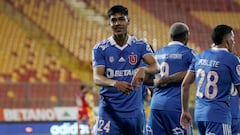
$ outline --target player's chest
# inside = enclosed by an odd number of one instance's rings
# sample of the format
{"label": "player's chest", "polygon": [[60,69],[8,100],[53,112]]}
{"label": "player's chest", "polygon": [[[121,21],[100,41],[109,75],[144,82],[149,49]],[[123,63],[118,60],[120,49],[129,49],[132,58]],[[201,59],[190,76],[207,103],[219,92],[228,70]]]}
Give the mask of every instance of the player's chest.
{"label": "player's chest", "polygon": [[112,49],[114,50],[109,50],[107,54],[106,52],[107,55],[105,55],[105,62],[109,65],[114,65],[116,66],[120,64],[134,65],[138,64],[142,57],[141,51],[140,51],[136,49],[126,49],[122,50],[118,49]]}

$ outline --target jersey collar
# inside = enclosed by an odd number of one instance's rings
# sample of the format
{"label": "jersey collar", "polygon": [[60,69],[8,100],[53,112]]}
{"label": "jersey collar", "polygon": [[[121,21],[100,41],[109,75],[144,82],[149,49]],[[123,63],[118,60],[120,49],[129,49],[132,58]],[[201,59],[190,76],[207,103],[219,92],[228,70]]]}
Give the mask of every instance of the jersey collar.
{"label": "jersey collar", "polygon": [[169,45],[175,45],[176,44],[185,46],[182,42],[176,41],[172,41],[167,44]]}
{"label": "jersey collar", "polygon": [[[112,46],[117,45],[116,41],[114,40],[113,36],[112,36],[108,38],[109,41]],[[128,39],[126,45],[131,45],[132,36],[128,35]],[[125,45],[124,44],[124,46],[125,46]]]}
{"label": "jersey collar", "polygon": [[221,50],[229,52],[227,48],[221,48],[213,47],[210,49],[215,50]]}

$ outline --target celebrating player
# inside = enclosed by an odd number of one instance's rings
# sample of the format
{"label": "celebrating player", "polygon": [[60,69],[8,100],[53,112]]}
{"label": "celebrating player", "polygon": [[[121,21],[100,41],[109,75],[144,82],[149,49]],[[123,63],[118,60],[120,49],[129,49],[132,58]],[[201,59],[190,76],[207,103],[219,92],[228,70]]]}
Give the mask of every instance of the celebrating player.
{"label": "celebrating player", "polygon": [[219,25],[214,28],[212,35],[212,39],[214,43],[214,47],[206,50],[197,56],[195,58],[186,75],[182,84],[182,113],[180,123],[184,128],[188,128],[192,120],[188,107],[189,89],[194,80],[196,80],[196,98],[195,115],[195,119],[199,133],[202,135],[210,134],[219,135],[231,135],[231,113],[229,105],[230,103],[231,90],[231,86],[233,83],[239,92],[240,90],[240,66],[239,59],[235,55],[231,53],[234,45],[235,44],[233,31],[231,27],[226,25]]}
{"label": "celebrating player", "polygon": [[[109,24],[112,29],[113,35],[105,40],[97,44],[93,49],[93,73],[95,85],[96,84],[100,86],[100,93],[101,97],[99,105],[99,111],[97,125],[97,135],[142,135],[145,127],[145,116],[143,106],[143,94],[141,86],[146,73],[154,74],[159,72],[157,63],[153,56],[151,48],[146,42],[128,34],[128,26],[130,22],[128,15],[128,9],[121,5],[117,5],[112,7],[108,10],[108,14]],[[141,66],[142,59],[148,66],[142,67]]]}
{"label": "celebrating player", "polygon": [[191,62],[195,55],[192,50],[187,45],[189,38],[189,29],[187,25],[180,22],[178,22],[173,24],[170,28],[170,37],[172,41],[166,46],[155,52],[155,56],[160,66],[161,71],[156,77],[153,81],[155,87],[153,97],[152,96],[150,115],[148,120],[147,133],[150,135],[161,135],[180,134],[182,135],[187,133],[187,131],[181,127],[179,120],[181,113],[181,84],[184,77],[188,69]]}

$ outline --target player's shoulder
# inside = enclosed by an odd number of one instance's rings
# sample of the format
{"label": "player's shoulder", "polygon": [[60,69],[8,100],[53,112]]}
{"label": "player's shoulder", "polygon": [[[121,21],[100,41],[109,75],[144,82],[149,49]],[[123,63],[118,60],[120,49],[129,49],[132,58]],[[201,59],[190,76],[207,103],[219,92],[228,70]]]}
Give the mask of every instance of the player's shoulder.
{"label": "player's shoulder", "polygon": [[110,46],[110,41],[107,39],[105,39],[101,41],[94,45],[93,49],[99,49],[104,50]]}
{"label": "player's shoulder", "polygon": [[186,45],[179,45],[182,50],[184,50],[192,52],[193,50],[193,49]]}
{"label": "player's shoulder", "polygon": [[138,45],[146,45],[147,44],[146,40],[142,39],[143,38],[138,38],[134,36],[130,36],[131,40],[132,43]]}
{"label": "player's shoulder", "polygon": [[177,43],[170,43],[166,45],[159,49],[160,50],[168,51],[169,50],[173,50],[183,53],[187,53],[191,52],[195,54],[195,50],[189,47],[188,46],[181,43],[175,42]]}
{"label": "player's shoulder", "polygon": [[201,57],[206,55],[207,54],[211,53],[211,49],[207,49],[205,50],[204,50],[197,55],[197,57]]}
{"label": "player's shoulder", "polygon": [[188,55],[191,55],[196,56],[198,54],[197,51],[190,47],[186,45],[181,45],[180,47],[181,49],[180,50],[184,53]]}
{"label": "player's shoulder", "polygon": [[236,55],[230,52],[228,52],[229,56],[228,54],[229,59],[234,59],[232,60],[236,61],[240,62],[240,58]]}

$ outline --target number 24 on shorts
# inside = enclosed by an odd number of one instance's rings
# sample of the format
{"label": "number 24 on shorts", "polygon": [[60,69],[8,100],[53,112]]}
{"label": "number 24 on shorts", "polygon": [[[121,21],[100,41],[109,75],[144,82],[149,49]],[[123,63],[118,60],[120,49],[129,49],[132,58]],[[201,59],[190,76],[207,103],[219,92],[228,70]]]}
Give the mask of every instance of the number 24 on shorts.
{"label": "number 24 on shorts", "polygon": [[98,126],[97,131],[100,132],[104,132],[109,133],[110,131],[110,129],[111,121],[109,121],[99,120],[98,122]]}

